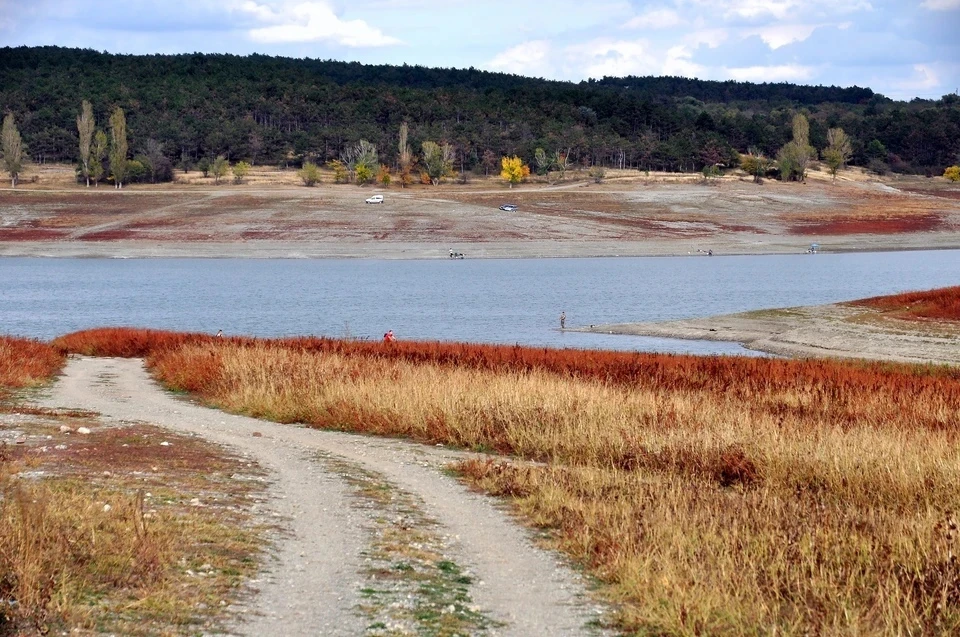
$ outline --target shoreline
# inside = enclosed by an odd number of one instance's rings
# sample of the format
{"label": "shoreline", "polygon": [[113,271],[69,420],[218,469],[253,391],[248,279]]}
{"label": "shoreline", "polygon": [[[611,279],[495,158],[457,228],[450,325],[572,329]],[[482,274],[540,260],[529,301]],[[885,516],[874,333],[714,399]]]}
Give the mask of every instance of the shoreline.
{"label": "shoreline", "polygon": [[595,325],[570,331],[740,343],[746,349],[793,358],[817,358],[826,357],[920,364],[960,365],[960,326],[944,321],[930,323],[892,319],[877,310],[848,303],[761,310],[703,318],[658,322],[647,322]]}
{"label": "shoreline", "polygon": [[[709,245],[726,244],[714,249],[711,257],[669,240],[657,239],[630,242],[590,241],[561,242],[532,240],[512,242],[461,243],[394,242],[382,243],[365,242],[351,243],[332,241],[279,241],[207,242],[186,243],[166,242],[147,245],[134,241],[89,242],[37,241],[0,242],[0,258],[174,259],[179,258],[214,259],[369,259],[392,260],[448,260],[451,244],[468,259],[607,258],[646,258],[667,257],[716,258],[746,256],[819,256],[801,250],[784,236],[761,249],[734,241],[714,241]],[[885,242],[872,236],[861,241],[850,241],[848,237],[839,238],[834,246],[823,248],[822,240],[819,255],[896,252],[960,250],[960,233],[935,241],[906,241],[903,236]]]}

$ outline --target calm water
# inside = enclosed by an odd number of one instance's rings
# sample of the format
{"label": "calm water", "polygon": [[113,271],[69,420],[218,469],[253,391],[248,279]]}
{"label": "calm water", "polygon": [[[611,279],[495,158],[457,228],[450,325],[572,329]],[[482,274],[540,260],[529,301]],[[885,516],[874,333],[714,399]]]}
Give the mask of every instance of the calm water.
{"label": "calm water", "polygon": [[739,353],[745,350],[734,344],[558,332],[559,311],[565,310],[568,326],[699,317],[756,309],[825,303],[960,283],[960,251],[914,251],[910,252],[771,256],[571,259],[383,261],[375,260],[109,259],[0,258],[0,332],[46,339],[83,328],[119,325],[264,336],[317,335],[378,338],[390,328],[399,338],[453,340],[568,347],[652,350],[705,353]]}

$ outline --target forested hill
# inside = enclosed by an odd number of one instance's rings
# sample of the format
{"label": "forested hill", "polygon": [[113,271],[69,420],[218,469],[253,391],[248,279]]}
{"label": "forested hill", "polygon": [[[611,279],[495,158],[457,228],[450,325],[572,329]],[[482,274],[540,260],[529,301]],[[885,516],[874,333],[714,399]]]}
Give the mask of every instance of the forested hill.
{"label": "forested hill", "polygon": [[485,160],[516,154],[533,164],[536,148],[569,153],[575,163],[646,169],[698,170],[706,163],[730,163],[734,152],[754,149],[772,157],[790,139],[793,114],[804,112],[810,120],[810,143],[817,149],[825,148],[827,129],[841,126],[853,140],[852,164],[886,163],[894,170],[940,174],[960,154],[960,98],[951,94],[938,101],[894,102],[868,89],[704,81],[673,77],[607,78],[572,84],[476,70],[433,69],[416,66],[392,66],[272,57],[194,54],[134,56],[55,47],[0,48],[0,110],[14,114],[29,154],[37,161],[72,161],[77,155],[76,119],[83,99],[92,102],[98,127],[106,128],[109,113],[119,105],[126,113],[132,152],[140,152],[150,139],[159,142],[171,162],[220,155],[262,163],[325,161],[339,156],[346,145],[365,139],[377,145],[383,163],[395,162],[399,126],[408,121],[414,153],[423,141],[449,142],[456,151],[456,169],[480,169]]}

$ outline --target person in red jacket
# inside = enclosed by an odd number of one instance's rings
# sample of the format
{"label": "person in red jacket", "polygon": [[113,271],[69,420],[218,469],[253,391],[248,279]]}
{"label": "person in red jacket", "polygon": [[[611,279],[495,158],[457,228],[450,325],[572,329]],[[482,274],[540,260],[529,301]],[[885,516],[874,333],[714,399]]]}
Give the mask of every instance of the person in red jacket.
{"label": "person in red jacket", "polygon": [[392,330],[388,330],[384,335],[383,339],[385,343],[392,342],[395,340],[394,334]]}

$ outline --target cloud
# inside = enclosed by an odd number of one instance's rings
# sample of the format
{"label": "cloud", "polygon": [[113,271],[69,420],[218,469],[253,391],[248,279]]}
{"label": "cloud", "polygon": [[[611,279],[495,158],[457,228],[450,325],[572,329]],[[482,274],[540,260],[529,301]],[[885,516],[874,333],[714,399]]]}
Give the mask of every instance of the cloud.
{"label": "cloud", "polygon": [[550,59],[551,48],[550,43],[544,40],[537,40],[522,43],[503,51],[488,62],[487,66],[494,70],[521,75],[546,77]]}
{"label": "cloud", "polygon": [[631,75],[647,75],[659,71],[656,59],[645,42],[641,40],[611,40],[603,38],[590,41],[583,44],[566,47],[564,51],[566,59],[580,63],[580,69],[584,77],[598,78],[606,76],[620,77]]}
{"label": "cloud", "polygon": [[706,74],[707,70],[704,66],[697,64],[692,61],[692,52],[685,46],[679,45],[670,48],[667,52],[666,59],[661,69],[661,74],[671,76],[696,77],[704,78]]}
{"label": "cloud", "polygon": [[925,0],[920,4],[923,8],[934,11],[943,11],[952,10],[960,8],[960,0]]}
{"label": "cloud", "polygon": [[741,67],[737,68],[723,68],[727,76],[739,81],[760,82],[777,82],[781,81],[794,82],[807,80],[813,76],[813,68],[795,64],[786,65]]}
{"label": "cloud", "polygon": [[895,83],[894,86],[904,92],[922,92],[940,86],[941,82],[936,72],[928,66],[923,64],[917,64],[913,66],[914,74],[909,78]]}
{"label": "cloud", "polygon": [[768,26],[753,30],[744,31],[745,36],[758,35],[773,51],[791,43],[798,42],[802,42],[809,38],[819,25],[787,24],[780,24],[778,25]]}
{"label": "cloud", "polygon": [[655,9],[634,17],[623,26],[629,29],[664,29],[673,27],[683,24],[682,20],[675,10],[668,9]]}
{"label": "cloud", "polygon": [[248,0],[239,4],[238,9],[258,23],[270,25],[251,28],[247,33],[253,41],[268,44],[281,44],[326,41],[352,47],[379,47],[400,44],[400,40],[386,35],[379,29],[368,24],[362,20],[341,20],[327,2],[318,1],[294,3],[284,3],[277,9],[265,3]]}

